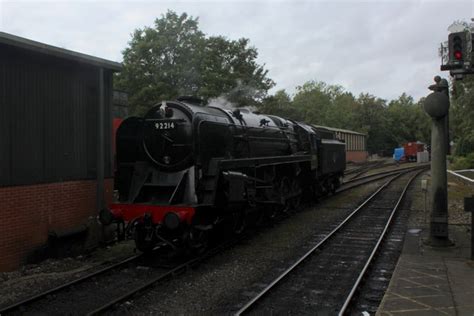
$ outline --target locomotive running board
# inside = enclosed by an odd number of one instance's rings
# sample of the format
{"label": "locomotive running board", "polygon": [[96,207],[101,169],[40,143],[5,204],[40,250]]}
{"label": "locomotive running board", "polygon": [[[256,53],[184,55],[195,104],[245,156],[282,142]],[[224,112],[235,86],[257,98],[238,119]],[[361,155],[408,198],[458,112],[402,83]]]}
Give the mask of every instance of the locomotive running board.
{"label": "locomotive running board", "polygon": [[304,162],[310,162],[312,157],[309,155],[300,155],[296,156],[284,156],[266,157],[250,158],[246,158],[227,160],[220,160],[218,165],[222,168],[236,168],[254,166],[254,167],[263,166],[284,164]]}
{"label": "locomotive running board", "polygon": [[246,174],[240,172],[230,171],[226,171],[222,173],[225,178],[230,179],[240,179],[244,181],[253,182],[253,181],[266,184],[267,182],[261,179],[254,177],[249,176]]}

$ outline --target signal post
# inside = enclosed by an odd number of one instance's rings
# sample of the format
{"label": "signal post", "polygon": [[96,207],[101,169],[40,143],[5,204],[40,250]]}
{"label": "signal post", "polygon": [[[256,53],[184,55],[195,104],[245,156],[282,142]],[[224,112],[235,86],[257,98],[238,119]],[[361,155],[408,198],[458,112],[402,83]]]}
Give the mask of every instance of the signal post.
{"label": "signal post", "polygon": [[[449,86],[447,80],[436,76],[434,79],[435,83],[428,88],[433,91],[426,99],[424,105],[425,111],[431,116],[432,120],[431,149],[431,190],[430,199],[432,207],[430,226],[430,236],[426,243],[438,247],[449,246],[453,244],[449,239],[448,226],[447,172],[446,156],[449,148],[448,126],[448,116],[450,103],[449,98]],[[448,37],[448,46],[447,63],[440,66],[442,71],[450,70],[450,75],[456,80],[462,79],[464,75],[469,75],[474,74],[473,64],[474,63],[472,51],[473,45],[473,35],[470,28],[465,24],[453,24],[448,30],[451,32]]]}
{"label": "signal post", "polygon": [[453,245],[449,239],[448,226],[448,210],[447,187],[447,168],[446,157],[448,148],[447,117],[449,110],[449,97],[448,90],[449,88],[447,80],[436,76],[435,83],[428,88],[433,91],[426,99],[424,105],[424,109],[432,118],[431,151],[431,190],[430,199],[432,207],[430,226],[430,236],[427,242],[432,246],[440,247]]}

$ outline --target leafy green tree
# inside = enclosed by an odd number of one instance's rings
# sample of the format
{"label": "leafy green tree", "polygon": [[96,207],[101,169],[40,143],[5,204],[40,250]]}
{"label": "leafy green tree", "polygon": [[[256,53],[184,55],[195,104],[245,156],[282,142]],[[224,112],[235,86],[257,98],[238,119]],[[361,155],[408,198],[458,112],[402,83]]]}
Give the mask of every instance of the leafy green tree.
{"label": "leafy green tree", "polygon": [[268,114],[280,116],[284,118],[300,121],[304,120],[302,113],[296,109],[289,94],[284,90],[279,90],[273,95],[269,96],[265,98],[259,106],[259,111],[263,113]]}
{"label": "leafy green tree", "polygon": [[332,102],[330,106],[327,110],[325,125],[337,128],[352,130],[360,130],[360,127],[355,120],[355,112],[358,106],[355,98],[353,94],[345,91],[341,89],[332,97]]}
{"label": "leafy green tree", "polygon": [[220,36],[218,37],[211,37],[206,40],[205,52],[202,63],[202,71],[201,84],[198,94],[202,97],[206,99],[219,96],[224,94],[228,100],[238,105],[256,105],[260,103],[266,95],[268,90],[274,86],[274,82],[266,76],[268,71],[256,62],[258,54],[256,47],[249,47],[249,40],[244,38],[233,41]]}
{"label": "leafy green tree", "polygon": [[326,122],[326,114],[332,98],[328,92],[328,86],[324,82],[310,81],[296,88],[296,93],[293,99],[294,106],[302,115],[303,120],[308,123],[322,125]]}
{"label": "leafy green tree", "polygon": [[414,102],[413,98],[405,93],[403,93],[398,99],[390,101],[387,110],[388,123],[390,127],[390,131],[393,141],[399,144],[412,141],[421,141],[426,143],[430,143],[430,129],[431,125],[429,116],[424,111],[420,102],[416,103]]}
{"label": "leafy green tree", "polygon": [[424,103],[424,98],[421,98],[415,105],[415,122],[413,127],[415,128],[414,133],[414,139],[421,141],[427,144],[431,144],[431,119],[425,111],[423,107]]}
{"label": "leafy green tree", "polygon": [[367,134],[367,148],[370,153],[377,153],[381,151],[391,151],[397,144],[393,141],[391,141],[391,133],[387,123],[386,108],[386,101],[369,94],[363,93],[356,100],[357,104],[354,115],[354,119],[359,127],[358,130]]}
{"label": "leafy green tree", "polygon": [[171,10],[154,21],[154,26],[135,30],[127,48],[123,52],[123,71],[117,75],[115,82],[117,88],[129,93],[129,101],[132,113],[137,114],[142,113],[163,99],[173,99],[181,95],[194,95],[207,99],[220,96],[226,96],[231,102],[237,102],[242,105],[251,105],[262,100],[274,83],[271,79],[267,78],[267,70],[256,62],[258,54],[257,49],[249,46],[249,39],[241,39],[234,41],[229,40],[223,37],[208,37],[199,29],[198,18],[189,17],[186,13],[179,15]]}
{"label": "leafy green tree", "polygon": [[292,99],[285,90],[279,90],[273,95],[265,98],[259,108],[264,113],[278,115],[283,117],[318,125],[347,129],[368,134],[367,146],[370,153],[377,153],[382,152],[391,153],[395,147],[409,141],[420,141],[430,143],[430,120],[422,108],[423,99],[416,103],[412,97],[404,93],[396,99],[389,102],[369,94],[360,94],[357,98],[352,94],[339,85],[329,85],[320,81],[309,81],[296,88],[296,93]]}
{"label": "leafy green tree", "polygon": [[127,48],[123,52],[123,70],[118,75],[115,81],[118,88],[129,93],[129,102],[132,113],[142,113],[161,100],[173,98],[181,94],[191,94],[198,89],[196,82],[200,76],[199,62],[202,58],[203,49],[205,45],[205,37],[198,27],[198,20],[183,14],[179,16],[170,10],[164,17],[155,20],[154,28],[148,27],[135,30]]}
{"label": "leafy green tree", "polygon": [[453,139],[456,144],[456,150],[455,154],[464,156],[474,152],[474,78],[468,77],[460,81],[453,82],[453,89],[451,94],[450,125],[450,130],[452,131]]}

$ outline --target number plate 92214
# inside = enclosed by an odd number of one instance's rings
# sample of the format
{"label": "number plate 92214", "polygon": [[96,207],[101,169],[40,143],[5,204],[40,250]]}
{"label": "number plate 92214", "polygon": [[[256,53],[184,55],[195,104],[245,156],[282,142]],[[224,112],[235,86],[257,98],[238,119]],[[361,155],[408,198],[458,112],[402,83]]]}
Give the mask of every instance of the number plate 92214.
{"label": "number plate 92214", "polygon": [[155,129],[160,130],[174,129],[176,125],[175,122],[156,122],[154,126],[155,126]]}

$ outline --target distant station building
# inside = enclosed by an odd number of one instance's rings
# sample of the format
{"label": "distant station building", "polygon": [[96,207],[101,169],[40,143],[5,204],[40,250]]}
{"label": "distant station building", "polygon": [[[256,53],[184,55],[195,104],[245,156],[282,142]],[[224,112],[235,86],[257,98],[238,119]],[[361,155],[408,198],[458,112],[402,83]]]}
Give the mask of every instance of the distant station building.
{"label": "distant station building", "polygon": [[342,129],[328,127],[324,127],[335,132],[338,139],[343,140],[346,144],[346,162],[364,162],[368,159],[367,142],[367,135],[365,134],[353,131]]}
{"label": "distant station building", "polygon": [[60,245],[64,239],[80,237],[85,245],[96,243],[99,229],[95,227],[97,211],[112,199],[113,187],[112,126],[112,87],[113,73],[121,70],[121,64],[48,45],[0,32],[0,261],[0,271],[11,270],[33,258],[42,257],[52,249],[51,244]]}
{"label": "distant station building", "polygon": [[336,133],[337,138],[345,141],[346,145],[346,161],[351,162],[364,162],[368,159],[367,142],[367,135],[362,133],[357,132],[348,130],[332,128]]}

